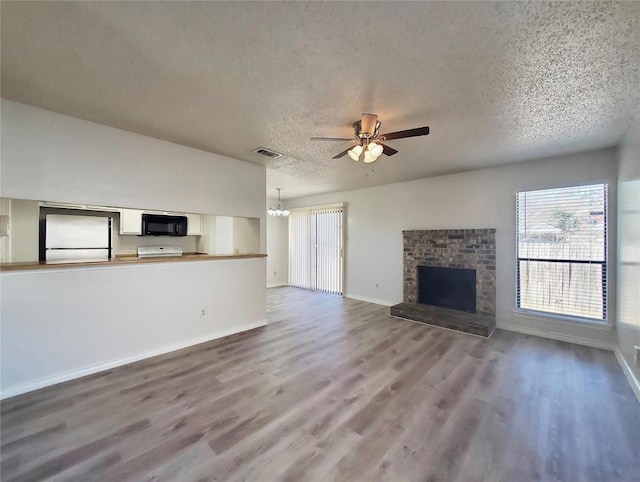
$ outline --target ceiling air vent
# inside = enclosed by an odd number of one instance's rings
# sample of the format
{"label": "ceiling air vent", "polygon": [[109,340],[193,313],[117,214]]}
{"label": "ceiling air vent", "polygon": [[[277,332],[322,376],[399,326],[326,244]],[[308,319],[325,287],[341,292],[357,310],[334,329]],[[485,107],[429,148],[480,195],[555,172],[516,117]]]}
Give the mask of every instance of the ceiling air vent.
{"label": "ceiling air vent", "polygon": [[272,150],[262,147],[260,147],[255,149],[251,152],[273,159],[278,158],[282,156],[282,154]]}

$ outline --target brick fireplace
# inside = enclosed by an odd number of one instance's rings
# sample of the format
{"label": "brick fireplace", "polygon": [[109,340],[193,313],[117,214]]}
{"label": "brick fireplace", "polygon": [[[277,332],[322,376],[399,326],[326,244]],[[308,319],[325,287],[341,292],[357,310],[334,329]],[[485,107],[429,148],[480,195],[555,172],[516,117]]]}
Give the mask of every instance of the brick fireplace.
{"label": "brick fireplace", "polygon": [[[404,302],[391,308],[391,315],[438,326],[488,337],[495,328],[496,279],[495,275],[496,261],[495,229],[454,229],[450,230],[419,230],[403,231],[404,259]],[[418,271],[421,266],[444,268],[451,268],[450,272],[475,270],[475,312],[464,311],[425,304],[418,302],[419,285],[418,280]]]}

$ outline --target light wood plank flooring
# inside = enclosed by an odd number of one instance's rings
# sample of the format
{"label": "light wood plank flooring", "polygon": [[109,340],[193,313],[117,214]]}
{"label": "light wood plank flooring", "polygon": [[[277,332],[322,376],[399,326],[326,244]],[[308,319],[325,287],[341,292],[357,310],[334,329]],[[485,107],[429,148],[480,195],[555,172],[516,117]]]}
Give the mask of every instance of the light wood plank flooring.
{"label": "light wood plank flooring", "polygon": [[488,340],[391,318],[386,307],[292,288],[268,290],[269,326],[151,359],[10,399],[2,402],[1,481],[70,480],[110,480],[191,481],[210,480],[499,481],[632,481],[640,478],[640,407],[611,353],[499,330]]}

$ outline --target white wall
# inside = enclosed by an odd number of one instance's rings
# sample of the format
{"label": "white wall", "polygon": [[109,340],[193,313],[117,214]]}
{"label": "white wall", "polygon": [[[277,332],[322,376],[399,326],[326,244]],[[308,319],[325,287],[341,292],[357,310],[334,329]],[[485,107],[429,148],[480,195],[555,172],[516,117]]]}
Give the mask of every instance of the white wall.
{"label": "white wall", "polygon": [[[296,199],[288,202],[289,207],[299,207],[345,201],[346,205],[346,218],[345,295],[390,304],[401,302],[403,297],[403,260],[402,231],[411,229],[464,228],[497,228],[497,326],[540,334],[554,334],[565,339],[605,346],[613,346],[612,330],[582,324],[559,322],[549,318],[525,317],[515,314],[515,193],[520,190],[529,190],[608,181],[610,192],[609,225],[611,236],[610,259],[615,259],[617,153],[615,149],[606,149],[402,183]],[[615,300],[615,282],[610,283],[610,301]],[[609,279],[615,279],[615,264],[609,266]],[[615,320],[614,303],[610,302],[610,318]],[[376,162],[391,162],[383,157]]]}
{"label": "white wall", "polygon": [[233,222],[233,252],[240,254],[254,253],[258,252],[259,246],[260,223],[258,219],[252,218],[234,217]]}
{"label": "white wall", "polygon": [[[202,151],[1,99],[1,131],[2,157],[0,189],[4,198],[28,199],[167,211],[253,217],[261,218],[261,225],[265,227],[266,207],[265,167]],[[266,249],[265,228],[261,230],[261,250]]]}
{"label": "white wall", "polygon": [[[265,324],[265,258],[147,264],[35,271],[7,272],[1,274],[1,385],[2,397],[7,397],[118,365]],[[201,308],[206,310],[205,316],[201,316]]]}
{"label": "white wall", "polygon": [[[286,285],[288,282],[288,217],[272,216],[267,216],[266,224],[267,236],[267,278],[266,282],[268,287]],[[268,205],[275,204],[277,200],[267,200]]]}
{"label": "white wall", "polygon": [[10,262],[17,262],[37,261],[39,258],[39,206],[37,201],[18,199],[13,199],[11,202],[11,250]]}
{"label": "white wall", "polygon": [[640,115],[624,137],[620,150],[620,157],[618,191],[618,310],[617,326],[618,347],[627,365],[634,374],[639,397],[640,397],[640,387],[637,382],[640,378],[640,368],[634,361],[634,345],[640,346]]}
{"label": "white wall", "polygon": [[232,217],[221,216],[217,216],[215,222],[215,234],[214,238],[215,252],[217,254],[233,254],[234,250],[234,221]]}
{"label": "white wall", "polygon": [[215,253],[215,243],[216,221],[216,216],[212,215],[201,215],[201,236],[198,237],[196,243],[196,249],[198,252],[211,254]]}
{"label": "white wall", "polygon": [[[266,261],[261,259],[218,261],[129,267],[125,269],[76,270],[39,273],[1,273],[2,389],[10,394],[95,368],[95,364],[111,364],[129,358],[187,344],[222,333],[241,330],[265,319],[266,299],[264,284]],[[259,166],[8,101],[1,100],[1,133],[2,155],[0,189],[3,197],[171,211],[261,218],[260,246],[263,253],[266,248],[265,167]],[[208,322],[192,321],[204,302],[210,307]]]}
{"label": "white wall", "polygon": [[[9,262],[11,259],[11,238],[7,235],[0,235],[0,262]],[[0,198],[0,215],[5,216],[11,217],[11,200],[5,199]],[[11,224],[9,221],[9,225]]]}

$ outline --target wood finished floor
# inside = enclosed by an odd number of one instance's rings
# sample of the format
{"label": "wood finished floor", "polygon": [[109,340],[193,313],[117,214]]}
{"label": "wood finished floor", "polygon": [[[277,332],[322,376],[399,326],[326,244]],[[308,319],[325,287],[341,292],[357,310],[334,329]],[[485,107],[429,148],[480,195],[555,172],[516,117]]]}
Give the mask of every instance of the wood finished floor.
{"label": "wood finished floor", "polygon": [[269,326],[101,373],[4,401],[1,408],[1,481],[70,480],[135,480],[174,481],[224,480],[501,481],[631,481],[640,479],[640,407],[611,352],[497,330],[490,341],[392,318],[385,307],[292,288],[268,290]]}

